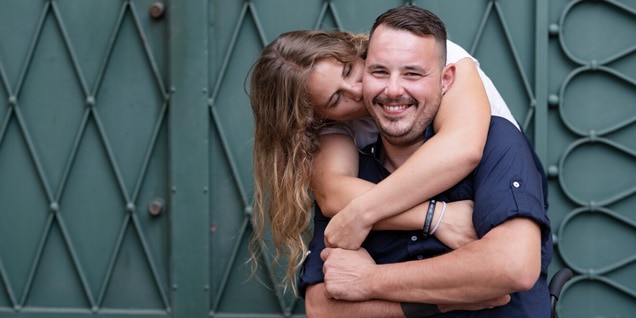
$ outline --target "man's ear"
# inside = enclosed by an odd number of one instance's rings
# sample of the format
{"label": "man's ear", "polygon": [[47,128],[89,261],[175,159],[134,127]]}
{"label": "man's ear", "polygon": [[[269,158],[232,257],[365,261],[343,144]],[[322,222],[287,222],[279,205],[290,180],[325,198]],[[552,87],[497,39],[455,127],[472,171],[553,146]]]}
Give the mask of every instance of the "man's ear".
{"label": "man's ear", "polygon": [[453,63],[446,65],[442,71],[442,94],[444,94],[449,90],[453,83],[455,77],[456,69],[455,65],[456,64]]}

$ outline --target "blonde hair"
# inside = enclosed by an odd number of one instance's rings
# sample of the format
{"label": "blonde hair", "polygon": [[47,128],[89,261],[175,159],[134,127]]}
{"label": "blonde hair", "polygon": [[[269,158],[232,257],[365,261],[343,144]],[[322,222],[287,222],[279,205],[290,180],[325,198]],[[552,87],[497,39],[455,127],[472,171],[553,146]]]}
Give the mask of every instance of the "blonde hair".
{"label": "blonde hair", "polygon": [[255,186],[254,193],[253,233],[250,243],[252,268],[255,272],[261,252],[260,248],[265,236],[265,230],[269,226],[275,250],[273,263],[286,262],[285,275],[281,283],[284,288],[291,287],[296,295],[296,275],[308,251],[307,242],[310,234],[309,227],[312,214],[312,199],[309,186],[312,172],[312,162],[319,150],[318,133],[327,121],[318,116],[312,107],[306,86],[310,72],[317,61],[332,57],[343,63],[350,63],[364,56],[369,36],[338,32],[300,30],[282,34],[265,48],[251,69],[250,98],[255,121],[253,164]]}

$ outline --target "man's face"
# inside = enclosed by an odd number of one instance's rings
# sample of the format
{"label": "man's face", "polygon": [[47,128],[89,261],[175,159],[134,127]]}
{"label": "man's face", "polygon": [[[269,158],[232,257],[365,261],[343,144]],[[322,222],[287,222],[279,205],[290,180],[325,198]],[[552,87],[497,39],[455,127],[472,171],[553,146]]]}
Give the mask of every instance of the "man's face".
{"label": "man's face", "polygon": [[367,109],[374,119],[384,140],[396,146],[406,146],[423,141],[423,132],[432,121],[439,107],[443,93],[448,89],[452,80],[454,69],[440,65],[440,49],[432,35],[424,36],[419,36],[407,31],[394,29],[381,25],[374,31],[369,47],[363,77],[363,96]]}

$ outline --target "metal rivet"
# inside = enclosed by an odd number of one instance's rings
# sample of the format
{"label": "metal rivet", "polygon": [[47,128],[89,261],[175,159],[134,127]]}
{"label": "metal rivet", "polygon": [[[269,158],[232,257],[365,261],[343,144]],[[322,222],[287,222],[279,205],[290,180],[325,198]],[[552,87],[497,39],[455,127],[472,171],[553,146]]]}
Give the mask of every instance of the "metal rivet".
{"label": "metal rivet", "polygon": [[245,215],[246,215],[251,217],[253,214],[253,207],[251,206],[246,206],[244,209],[244,211]]}
{"label": "metal rivet", "polygon": [[86,102],[87,106],[92,107],[95,105],[95,100],[94,96],[89,96],[86,98]]}
{"label": "metal rivet", "polygon": [[552,165],[548,167],[548,176],[554,178],[554,177],[558,177],[558,174],[559,170],[557,166],[556,165]]}
{"label": "metal rivet", "polygon": [[148,211],[151,215],[155,216],[159,215],[162,211],[165,204],[165,200],[163,198],[157,197],[152,200],[148,207]]}
{"label": "metal rivet", "polygon": [[590,69],[593,70],[597,70],[599,68],[600,64],[597,60],[591,60],[589,64]]}
{"label": "metal rivet", "polygon": [[560,28],[558,24],[557,24],[554,23],[549,25],[549,35],[552,36],[557,36],[560,30]]}
{"label": "metal rivet", "polygon": [[558,106],[559,102],[559,96],[555,95],[556,94],[551,94],[550,96],[549,94],[548,102],[549,106],[554,107]]}
{"label": "metal rivet", "polygon": [[157,1],[152,4],[149,9],[149,13],[151,17],[155,19],[159,19],[162,18],[165,12],[165,5],[161,2]]}

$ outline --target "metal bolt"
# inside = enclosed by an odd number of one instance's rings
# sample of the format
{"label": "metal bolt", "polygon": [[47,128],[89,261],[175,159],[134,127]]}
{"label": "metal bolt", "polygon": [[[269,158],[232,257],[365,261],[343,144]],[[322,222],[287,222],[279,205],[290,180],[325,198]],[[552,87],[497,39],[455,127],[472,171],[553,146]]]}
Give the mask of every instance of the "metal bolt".
{"label": "metal bolt", "polygon": [[155,19],[159,19],[162,18],[165,12],[165,6],[162,2],[158,1],[152,4],[149,9],[149,13],[151,17]]}
{"label": "metal bolt", "polygon": [[165,200],[162,198],[156,197],[158,198],[153,199],[149,205],[148,207],[148,211],[152,216],[156,216],[160,214],[162,211],[165,204]]}

